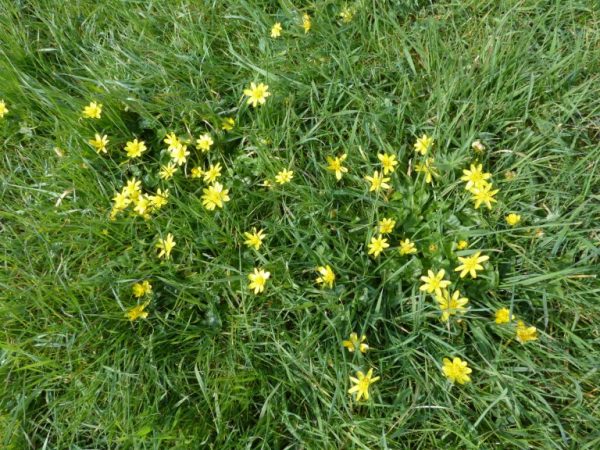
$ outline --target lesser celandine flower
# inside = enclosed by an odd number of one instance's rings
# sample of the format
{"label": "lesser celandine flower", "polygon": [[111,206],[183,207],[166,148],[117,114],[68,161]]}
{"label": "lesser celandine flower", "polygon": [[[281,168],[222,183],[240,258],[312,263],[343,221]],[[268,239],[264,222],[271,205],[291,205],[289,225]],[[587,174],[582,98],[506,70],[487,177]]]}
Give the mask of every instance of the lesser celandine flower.
{"label": "lesser celandine flower", "polygon": [[97,133],[96,133],[94,139],[90,139],[88,142],[97,152],[98,153],[107,153],[107,145],[109,142],[107,135],[101,135]]}
{"label": "lesser celandine flower", "polygon": [[136,199],[135,204],[134,211],[141,216],[143,216],[146,218],[149,211],[150,206],[150,201],[148,197],[148,196],[142,194]]}
{"label": "lesser celandine flower", "polygon": [[140,283],[136,283],[132,286],[132,290],[133,294],[136,298],[140,298],[146,295],[148,295],[152,292],[152,288],[151,284],[148,280],[144,280],[144,281]]}
{"label": "lesser celandine flower", "polygon": [[164,180],[168,180],[172,178],[177,171],[177,167],[174,163],[170,162],[166,165],[161,166],[159,173],[159,177]]}
{"label": "lesser celandine flower", "polygon": [[373,258],[377,258],[385,249],[389,247],[389,243],[388,243],[386,238],[384,238],[380,235],[376,237],[372,237],[370,242],[368,245],[368,255],[373,255]]}
{"label": "lesser celandine flower", "polygon": [[432,270],[428,270],[428,275],[419,277],[424,284],[420,286],[420,291],[425,291],[428,293],[435,293],[437,297],[441,295],[442,289],[446,289],[452,282],[443,279],[445,275],[445,270],[441,269],[435,274]]}
{"label": "lesser celandine flower", "polygon": [[433,145],[434,141],[435,140],[431,137],[430,137],[425,134],[424,134],[419,138],[418,138],[414,145],[414,150],[424,156],[426,155]]}
{"label": "lesser celandine flower", "polygon": [[312,25],[311,21],[311,17],[307,14],[305,13],[302,18],[302,25],[305,32],[306,33],[308,33],[310,30]]}
{"label": "lesser celandine flower", "polygon": [[229,201],[230,199],[228,194],[229,190],[224,188],[222,184],[216,181],[214,184],[203,190],[202,201],[203,205],[206,209],[211,211],[218,207],[219,208],[223,208],[224,203]]}
{"label": "lesser celandine flower", "polygon": [[169,193],[169,188],[164,191],[163,191],[159,188],[156,193],[156,194],[148,197],[150,201],[151,206],[154,208],[159,209],[166,205],[168,203]]}
{"label": "lesser celandine flower", "polygon": [[205,170],[203,176],[204,182],[208,184],[213,183],[220,177],[222,168],[219,162],[214,165],[212,163],[206,171]]}
{"label": "lesser celandine flower", "polygon": [[406,240],[400,241],[400,244],[399,249],[400,255],[405,255],[418,253],[414,243],[407,238]]}
{"label": "lesser celandine flower", "polygon": [[266,100],[272,93],[268,92],[269,86],[262,83],[258,84],[251,82],[250,87],[244,90],[244,95],[248,97],[247,104],[251,105],[254,107],[265,104]]}
{"label": "lesser celandine flower", "polygon": [[275,177],[275,181],[279,184],[285,184],[291,181],[294,175],[293,171],[285,169],[282,169]]}
{"label": "lesser celandine flower", "polygon": [[513,226],[513,227],[520,223],[521,219],[521,217],[519,214],[513,213],[509,213],[505,218],[506,221],[509,226]]}
{"label": "lesser celandine flower", "polygon": [[485,151],[485,147],[480,140],[475,140],[471,145],[472,149],[476,152],[478,153],[482,153]]}
{"label": "lesser celandine flower", "polygon": [[329,265],[324,265],[326,266],[321,266],[316,269],[320,275],[316,280],[316,282],[328,287],[332,289],[336,278],[335,274]]}
{"label": "lesser celandine flower", "polygon": [[434,164],[434,158],[429,157],[425,159],[424,163],[420,164],[415,164],[415,171],[419,173],[423,173],[425,176],[425,180],[427,184],[431,184],[433,180],[433,177],[438,177],[439,175],[436,168]]}
{"label": "lesser celandine flower", "polygon": [[500,191],[497,189],[492,191],[492,183],[483,185],[479,188],[472,188],[471,192],[472,194],[472,198],[475,203],[475,208],[478,209],[482,203],[486,205],[488,209],[492,209],[491,203],[494,203],[498,201],[493,197]]}
{"label": "lesser celandine flower", "polygon": [[175,164],[180,165],[185,164],[187,157],[191,153],[187,149],[187,145],[181,143],[175,147],[171,148],[170,155]]}
{"label": "lesser celandine flower", "polygon": [[196,147],[197,149],[202,151],[203,152],[208,152],[211,148],[211,147],[214,143],[214,142],[210,134],[211,133],[205,133],[199,137],[200,138],[196,140]]}
{"label": "lesser celandine flower", "polygon": [[351,376],[349,377],[351,382],[355,385],[348,390],[348,393],[352,394],[356,393],[356,401],[360,401],[362,397],[366,400],[370,399],[369,398],[369,389],[370,385],[374,383],[380,379],[379,375],[378,377],[373,377],[373,369],[369,369],[366,375],[361,371],[356,371],[356,378]]}
{"label": "lesser celandine flower", "polygon": [[134,177],[128,180],[126,185],[124,186],[123,191],[130,199],[135,201],[140,194],[141,196],[141,182]]}
{"label": "lesser celandine flower", "polygon": [[264,239],[265,239],[266,235],[263,230],[257,230],[253,227],[252,232],[244,232],[244,237],[247,239],[243,242],[248,246],[251,247],[258,251],[260,248]]}
{"label": "lesser celandine flower", "polygon": [[195,167],[191,169],[191,178],[200,178],[203,176],[204,172],[204,170],[200,167]]}
{"label": "lesser celandine flower", "polygon": [[463,250],[467,248],[468,246],[468,242],[465,240],[459,240],[456,244],[456,249],[459,250]]}
{"label": "lesser celandine flower", "polygon": [[369,191],[371,192],[373,191],[378,192],[382,189],[389,189],[390,185],[386,183],[390,181],[390,177],[384,177],[383,173],[380,174],[378,171],[374,171],[373,176],[365,176],[365,180],[369,181],[371,184]]}
{"label": "lesser celandine flower", "polygon": [[537,340],[537,331],[536,327],[532,326],[527,326],[523,321],[519,320],[517,324],[516,331],[516,339],[522,344],[531,341]]}
{"label": "lesser celandine flower", "polygon": [[4,100],[0,100],[0,118],[3,118],[9,111]]}
{"label": "lesser celandine flower", "polygon": [[361,335],[360,341],[356,332],[352,332],[350,335],[348,340],[344,340],[342,343],[343,346],[348,349],[348,351],[352,353],[357,350],[364,354],[369,350],[369,346],[366,343],[366,335]]}
{"label": "lesser celandine flower", "polygon": [[465,188],[468,191],[472,192],[472,189],[476,188],[478,189],[487,184],[487,180],[491,178],[491,173],[484,173],[483,170],[482,164],[471,164],[469,169],[463,169],[463,175],[460,179],[466,183]]}
{"label": "lesser celandine flower", "polygon": [[128,141],[126,144],[125,149],[127,153],[127,157],[131,159],[134,158],[140,157],[147,149],[144,141],[140,141],[139,142],[137,138],[132,141]]}
{"label": "lesser celandine flower", "polygon": [[248,278],[250,282],[248,288],[254,291],[254,294],[258,294],[263,292],[267,281],[270,277],[270,273],[265,271],[262,269],[254,268],[254,272],[248,275]]}
{"label": "lesser celandine flower", "polygon": [[83,117],[86,118],[95,119],[99,119],[101,118],[102,108],[103,105],[96,102],[91,102],[90,104],[84,107],[83,113]]}
{"label": "lesser celandine flower", "polygon": [[469,374],[472,373],[472,369],[468,367],[467,362],[462,360],[458,357],[454,357],[452,361],[450,359],[446,358],[443,359],[443,365],[442,369],[445,376],[453,383],[458,383],[462,385],[471,381]]}
{"label": "lesser celandine flower", "polygon": [[132,322],[140,318],[146,319],[147,318],[149,313],[144,309],[149,305],[149,301],[146,302],[140,305],[138,305],[128,310],[125,315]]}
{"label": "lesser celandine flower", "polygon": [[495,323],[498,324],[502,324],[509,323],[516,318],[513,314],[511,317],[510,310],[507,308],[501,308],[495,312]]}
{"label": "lesser celandine flower", "polygon": [[172,132],[167,134],[163,142],[167,144],[168,146],[168,150],[171,150],[181,145],[181,142],[177,136],[174,132]]}
{"label": "lesser celandine flower", "polygon": [[474,254],[470,256],[466,257],[458,257],[458,259],[462,264],[458,266],[453,270],[460,272],[460,278],[464,278],[468,274],[470,274],[472,278],[477,278],[477,271],[481,271],[485,268],[480,264],[490,259],[488,255],[481,255],[480,250]]}
{"label": "lesser celandine flower", "polygon": [[339,181],[342,178],[343,174],[348,172],[348,168],[344,167],[343,164],[347,157],[347,154],[342,154],[341,156],[333,158],[334,157],[328,156],[326,158],[328,165],[327,170],[334,172],[337,180]]}
{"label": "lesser celandine flower", "polygon": [[398,164],[396,159],[396,155],[379,153],[378,158],[381,163],[384,175],[392,173],[396,170],[395,168]]}
{"label": "lesser celandine flower", "polygon": [[352,20],[354,16],[354,11],[348,7],[346,5],[341,11],[339,15],[343,23],[350,23]]}
{"label": "lesser celandine flower", "polygon": [[232,131],[235,125],[235,119],[231,117],[227,117],[222,120],[221,127],[221,129],[225,131]]}
{"label": "lesser celandine flower", "polygon": [[387,234],[392,233],[393,230],[395,226],[396,222],[394,219],[390,218],[383,218],[383,219],[379,221],[378,225],[380,234]]}
{"label": "lesser celandine flower", "polygon": [[273,38],[277,38],[281,36],[282,27],[280,22],[277,22],[272,26],[270,36]]}
{"label": "lesser celandine flower", "polygon": [[464,313],[466,310],[465,306],[469,300],[465,297],[461,297],[460,291],[456,290],[452,295],[445,289],[441,291],[441,295],[436,295],[435,298],[442,313],[441,320],[445,322],[449,320],[450,316]]}
{"label": "lesser celandine flower", "polygon": [[161,258],[170,259],[171,253],[176,244],[172,234],[168,232],[166,238],[159,238],[155,246],[159,250],[158,257]]}

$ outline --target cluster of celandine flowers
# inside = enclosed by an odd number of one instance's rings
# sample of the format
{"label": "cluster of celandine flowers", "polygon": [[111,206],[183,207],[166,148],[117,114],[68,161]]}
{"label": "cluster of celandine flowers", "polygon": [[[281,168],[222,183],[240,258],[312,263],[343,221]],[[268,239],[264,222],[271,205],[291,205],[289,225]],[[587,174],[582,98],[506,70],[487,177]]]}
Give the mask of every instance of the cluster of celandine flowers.
{"label": "cluster of celandine flowers", "polygon": [[139,181],[133,176],[119,192],[116,192],[113,198],[113,203],[110,214],[110,219],[115,220],[119,213],[124,211],[131,206],[134,213],[142,217],[146,220],[150,218],[151,213],[158,211],[168,203],[169,193],[168,189],[163,190],[158,188],[155,194],[142,193],[141,181]]}

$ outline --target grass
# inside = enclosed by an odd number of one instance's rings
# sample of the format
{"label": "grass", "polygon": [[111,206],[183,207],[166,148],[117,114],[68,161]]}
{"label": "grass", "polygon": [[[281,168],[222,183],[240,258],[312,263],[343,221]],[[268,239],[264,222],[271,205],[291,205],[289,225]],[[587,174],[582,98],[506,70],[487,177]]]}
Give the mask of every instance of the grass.
{"label": "grass", "polygon": [[[571,0],[429,2],[414,0],[348,3],[357,13],[348,25],[337,17],[345,2],[236,1],[0,1],[2,37],[0,41],[0,96],[11,111],[1,120],[0,303],[0,447],[9,449],[318,448],[486,448],[595,449],[600,448],[599,353],[600,81],[600,12],[595,1]],[[211,130],[216,144],[206,157],[193,150],[189,162],[221,162],[231,201],[213,213],[201,208],[202,182],[177,174],[168,183],[157,178],[159,165],[168,161],[162,140],[169,130],[194,137]],[[149,220],[125,214],[110,222],[111,198],[132,175],[142,179],[145,191],[170,188],[169,204]],[[420,277],[428,268],[445,268],[455,286],[471,299],[462,321],[441,322],[433,297],[419,293]],[[478,157],[500,191],[494,209],[474,209],[459,177],[476,157],[470,144],[479,138],[488,149]],[[436,138],[433,153],[441,176],[430,186],[414,173],[414,140],[424,132]],[[363,177],[378,168],[377,152],[394,152],[400,163],[389,195],[370,193]],[[513,325],[495,325],[492,314],[504,306],[538,329],[538,341],[516,343]],[[124,313],[137,303],[131,292],[133,283],[149,278],[154,288],[148,318],[129,323]],[[357,403],[348,394],[350,374],[370,368],[380,377],[368,401]],[[492,257],[477,280],[461,280],[453,270],[459,257],[475,250]],[[368,257],[366,247],[382,217],[397,219],[390,246],[378,259]],[[441,372],[443,357],[460,356],[473,368],[471,384],[451,385]],[[241,94],[251,81],[268,83],[272,95],[261,108],[247,108]],[[254,295],[247,287],[247,273],[260,266],[272,273],[264,294]],[[366,334],[372,350],[364,355],[348,353],[340,344],[353,331]],[[325,158],[346,152],[349,171],[339,183],[325,168]],[[149,149],[141,160],[127,164],[122,147],[135,136],[146,141]],[[177,243],[170,262],[157,259],[155,238],[171,232]],[[269,236],[258,253],[243,245],[243,231],[262,227]],[[330,264],[338,276],[333,290],[316,286],[316,266]],[[293,182],[269,190],[259,185],[285,167],[294,170]],[[109,155],[99,155],[86,143],[96,131],[109,135]],[[82,120],[81,109],[93,99],[105,105],[101,120]],[[420,252],[414,257],[400,257],[396,249],[403,237],[414,239]],[[222,117],[235,116],[237,126],[227,134],[218,129]],[[512,211],[524,218],[516,228],[508,227],[503,218]],[[312,16],[312,30],[305,34],[300,24],[304,11]],[[268,37],[276,20],[284,25],[281,39]],[[453,243],[468,239],[469,249],[457,252]]]}

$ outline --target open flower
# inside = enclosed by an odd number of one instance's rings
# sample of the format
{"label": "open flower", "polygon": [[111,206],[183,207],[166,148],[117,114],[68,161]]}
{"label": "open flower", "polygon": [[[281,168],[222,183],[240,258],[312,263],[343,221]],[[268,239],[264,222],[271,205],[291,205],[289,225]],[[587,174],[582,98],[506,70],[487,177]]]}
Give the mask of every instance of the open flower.
{"label": "open flower", "polygon": [[143,152],[145,152],[147,148],[143,140],[139,142],[137,138],[132,141],[128,141],[126,144],[125,149],[127,153],[127,157],[131,159],[136,158],[141,156]]}
{"label": "open flower", "polygon": [[396,166],[399,165],[395,155],[391,154],[387,154],[379,153],[378,158],[381,163],[383,171],[385,175],[392,173],[396,170]]}
{"label": "open flower", "polygon": [[486,205],[488,209],[491,209],[492,207],[491,203],[494,203],[498,201],[493,197],[500,191],[498,189],[494,190],[493,189],[492,183],[482,185],[478,188],[474,187],[471,191],[472,195],[472,198],[475,203],[475,208],[478,209],[482,203]]}
{"label": "open flower", "polygon": [[485,255],[482,256],[479,251],[474,254],[470,256],[466,257],[458,257],[458,259],[462,264],[458,266],[453,270],[460,272],[460,277],[463,278],[468,274],[470,274],[472,278],[477,278],[477,272],[484,269],[481,263],[489,260],[489,256]]}
{"label": "open flower", "polygon": [[203,179],[205,183],[210,184],[208,183],[213,183],[220,177],[222,168],[220,163],[216,163],[215,165],[211,164],[207,170],[203,172]]}
{"label": "open flower", "polygon": [[187,145],[179,143],[180,144],[170,149],[170,156],[176,165],[183,165],[187,161],[187,157],[191,153],[187,149]]}
{"label": "open flower", "polygon": [[360,341],[356,332],[352,332],[350,335],[348,340],[344,340],[342,343],[343,346],[348,349],[348,351],[352,353],[357,350],[364,354],[368,351],[369,347],[366,343],[366,335],[361,335]]}
{"label": "open flower", "polygon": [[435,140],[431,137],[430,137],[425,134],[424,134],[419,138],[418,138],[414,145],[414,150],[424,156],[426,155],[433,145],[434,141]]}
{"label": "open flower", "polygon": [[342,178],[343,174],[348,172],[348,168],[344,167],[343,164],[347,157],[347,154],[342,154],[341,156],[333,158],[334,157],[328,156],[326,158],[328,165],[327,170],[334,172],[337,180],[339,181]]}
{"label": "open flower", "polygon": [[202,201],[203,205],[207,210],[211,211],[218,207],[219,208],[223,208],[224,203],[230,200],[229,194],[228,196],[229,189],[224,189],[223,185],[219,182],[215,182],[214,184],[203,190]]}
{"label": "open flower", "polygon": [[445,322],[449,320],[450,316],[466,312],[465,305],[469,302],[468,298],[460,296],[460,291],[456,290],[451,296],[448,290],[445,289],[441,291],[441,295],[436,295],[435,298],[442,313],[441,320]]}
{"label": "open flower", "polygon": [[252,232],[244,232],[244,237],[247,239],[243,242],[248,246],[251,247],[258,251],[259,250],[266,235],[263,230],[257,230],[253,227]]}
{"label": "open flower", "polygon": [[261,83],[257,85],[252,81],[250,88],[244,89],[244,95],[248,97],[247,104],[251,105],[254,107],[265,104],[266,100],[271,94],[268,90],[269,89],[268,85]]}
{"label": "open flower", "polygon": [[383,234],[387,234],[392,233],[393,230],[395,226],[396,222],[394,219],[388,218],[383,218],[378,224],[379,229],[379,233]]}
{"label": "open flower", "polygon": [[101,118],[102,108],[103,105],[99,103],[95,102],[90,102],[90,104],[84,107],[83,113],[83,117],[86,118],[95,119],[99,119]]}
{"label": "open flower", "polygon": [[280,22],[277,22],[272,26],[270,36],[273,38],[277,38],[281,36],[282,26]]}
{"label": "open flower", "polygon": [[107,135],[101,135],[97,133],[96,133],[94,139],[90,139],[88,142],[97,152],[98,153],[107,153],[107,145],[109,142]]}
{"label": "open flower", "polygon": [[483,172],[482,164],[477,165],[475,164],[471,164],[469,169],[463,169],[463,175],[460,179],[466,183],[465,189],[470,192],[475,188],[479,189],[489,182],[486,181],[491,178],[491,174]]}
{"label": "open flower", "polygon": [[405,255],[417,253],[417,250],[414,243],[407,238],[403,241],[400,241],[400,245],[399,248],[400,255]]}
{"label": "open flower", "polygon": [[350,381],[354,384],[348,391],[348,393],[352,394],[356,393],[356,401],[360,401],[362,397],[366,400],[370,399],[369,398],[369,389],[370,385],[374,383],[380,379],[379,375],[378,377],[373,377],[373,369],[369,369],[366,375],[361,371],[357,371],[356,374],[357,377],[350,377]]}
{"label": "open flower", "polygon": [[431,184],[434,177],[439,177],[439,172],[438,174],[437,169],[434,164],[434,158],[429,157],[425,159],[424,163],[420,164],[415,164],[415,171],[418,173],[423,173],[425,176],[425,180],[427,184]]}
{"label": "open flower", "polygon": [[495,312],[495,323],[498,324],[502,324],[509,323],[516,318],[513,314],[511,317],[510,310],[507,308],[501,308]]}
{"label": "open flower", "polygon": [[523,321],[519,320],[517,324],[516,331],[516,339],[522,344],[531,341],[537,340],[537,331],[536,327],[532,326],[527,326]]}
{"label": "open flower", "polygon": [[164,180],[168,180],[172,178],[177,171],[177,166],[172,162],[170,162],[166,165],[161,166],[160,170],[159,171],[159,177]]}
{"label": "open flower", "polygon": [[262,269],[254,268],[254,272],[248,275],[248,278],[250,282],[248,287],[253,290],[255,294],[261,293],[264,291],[267,280],[270,278],[270,273],[265,271]]}
{"label": "open flower", "polygon": [[509,213],[505,218],[506,221],[508,225],[513,227],[520,223],[521,219],[521,215],[514,213]]}
{"label": "open flower", "polygon": [[136,283],[132,286],[132,290],[133,294],[136,298],[140,298],[146,295],[149,295],[152,291],[152,286],[148,280],[145,280],[141,283]]}
{"label": "open flower", "polygon": [[283,169],[275,176],[275,180],[278,184],[282,185],[290,182],[294,176],[294,172],[290,170],[284,169]]}
{"label": "open flower", "polygon": [[316,282],[328,287],[332,289],[336,278],[335,274],[329,265],[321,266],[316,269],[320,275],[316,280]]}
{"label": "open flower", "polygon": [[140,318],[146,319],[147,318],[149,313],[144,309],[149,305],[150,301],[148,301],[144,303],[131,308],[125,314],[128,319],[133,322],[134,321]]}
{"label": "open flower", "polygon": [[197,149],[202,151],[203,152],[208,152],[211,148],[211,147],[214,143],[214,142],[210,134],[211,133],[205,133],[199,137],[196,141],[196,147]]}
{"label": "open flower", "polygon": [[385,249],[389,247],[389,243],[388,243],[386,238],[384,238],[380,235],[376,237],[372,237],[370,242],[368,245],[368,255],[373,255],[373,258],[377,258],[381,253]]}
{"label": "open flower", "polygon": [[166,238],[159,238],[155,246],[158,251],[159,249],[158,257],[161,258],[170,259],[171,253],[176,244],[172,234],[168,232]]}
{"label": "open flower", "polygon": [[472,373],[472,369],[468,367],[467,362],[462,360],[458,357],[454,357],[452,361],[450,359],[446,358],[443,359],[443,367],[442,369],[445,376],[453,383],[465,384],[471,381],[469,374]]}
{"label": "open flower", "polygon": [[389,189],[390,185],[386,183],[390,181],[390,177],[384,177],[383,173],[380,174],[378,171],[374,171],[373,176],[365,176],[365,180],[369,181],[371,184],[369,191],[371,192],[373,191],[378,192],[382,189]]}
{"label": "open flower", "polygon": [[435,274],[432,270],[428,270],[428,276],[421,276],[420,278],[423,283],[420,287],[420,291],[425,291],[428,293],[435,293],[436,296],[441,296],[442,289],[446,289],[451,283],[450,281],[444,279],[445,274],[445,270],[441,269]]}

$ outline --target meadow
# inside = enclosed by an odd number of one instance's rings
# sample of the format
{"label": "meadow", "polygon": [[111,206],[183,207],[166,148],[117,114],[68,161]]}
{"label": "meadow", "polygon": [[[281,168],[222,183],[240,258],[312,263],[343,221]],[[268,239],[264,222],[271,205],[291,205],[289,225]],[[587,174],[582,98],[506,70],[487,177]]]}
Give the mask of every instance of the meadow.
{"label": "meadow", "polygon": [[0,0],[0,258],[0,449],[599,449],[600,441],[600,3],[590,0],[338,1]]}

